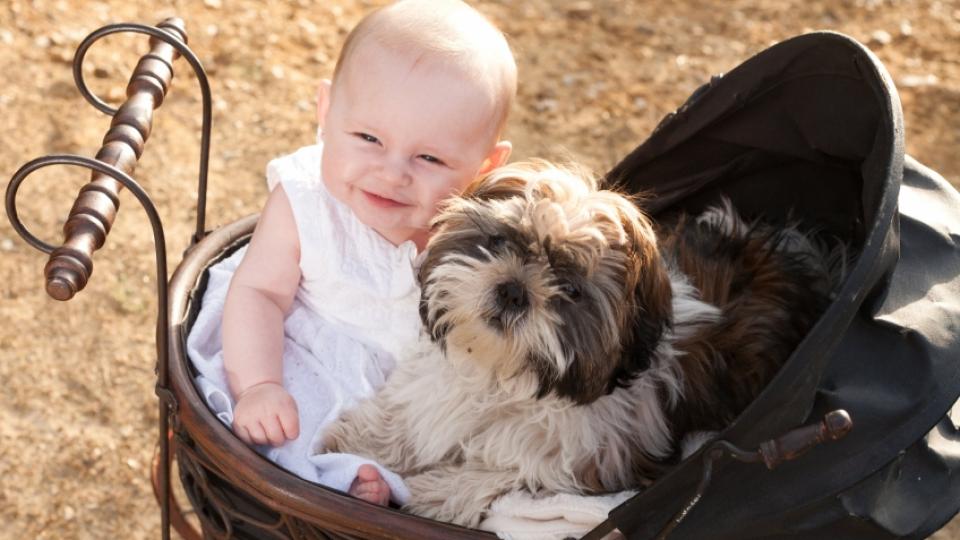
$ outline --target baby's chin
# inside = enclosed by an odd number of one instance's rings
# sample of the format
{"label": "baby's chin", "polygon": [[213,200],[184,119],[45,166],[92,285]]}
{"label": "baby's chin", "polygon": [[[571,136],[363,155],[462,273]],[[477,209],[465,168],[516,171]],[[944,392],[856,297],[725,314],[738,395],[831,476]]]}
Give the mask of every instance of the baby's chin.
{"label": "baby's chin", "polygon": [[349,208],[357,219],[394,245],[398,246],[409,240],[413,241],[421,252],[429,234],[429,219],[417,220],[411,214],[416,213],[416,208],[411,206],[377,205],[372,203],[360,188],[353,186],[329,182],[324,178],[324,183],[331,196]]}
{"label": "baby's chin", "polygon": [[427,238],[429,234],[429,230],[425,225],[419,228],[401,223],[397,223],[386,220],[382,212],[378,215],[374,213],[354,210],[354,214],[360,222],[372,229],[395,246],[398,246],[409,240],[414,242],[417,246],[418,250],[422,250]]}

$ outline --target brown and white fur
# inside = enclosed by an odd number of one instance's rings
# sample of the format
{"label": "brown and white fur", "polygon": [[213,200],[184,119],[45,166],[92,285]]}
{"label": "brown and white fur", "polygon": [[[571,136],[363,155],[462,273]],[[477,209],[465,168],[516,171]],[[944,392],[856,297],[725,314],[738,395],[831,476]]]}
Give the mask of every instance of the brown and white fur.
{"label": "brown and white fur", "polygon": [[830,280],[823,250],[793,228],[775,229],[742,221],[727,202],[694,218],[680,217],[672,228],[658,230],[629,197],[597,188],[596,180],[581,171],[537,162],[502,167],[451,201],[435,220],[435,230],[419,274],[422,287],[421,314],[427,333],[375,397],[347,413],[324,434],[326,450],[366,455],[403,476],[413,496],[405,508],[419,515],[475,527],[496,496],[521,488],[538,494],[610,492],[647,485],[677,458],[680,439],[689,432],[722,429],[747,405],[775,373],[827,303]]}

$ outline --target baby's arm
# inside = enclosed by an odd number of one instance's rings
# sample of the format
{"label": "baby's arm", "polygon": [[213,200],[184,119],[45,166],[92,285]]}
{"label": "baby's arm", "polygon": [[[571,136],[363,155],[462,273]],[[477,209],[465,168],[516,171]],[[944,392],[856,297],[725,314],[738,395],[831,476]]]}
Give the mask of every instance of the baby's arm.
{"label": "baby's arm", "polygon": [[235,400],[233,429],[240,438],[249,444],[269,444],[277,446],[299,435],[299,421],[296,403],[282,385],[283,323],[299,285],[299,242],[293,213],[282,185],[278,185],[271,193],[261,214],[244,258],[234,274],[227,294],[223,317],[222,334],[225,366],[228,384]]}

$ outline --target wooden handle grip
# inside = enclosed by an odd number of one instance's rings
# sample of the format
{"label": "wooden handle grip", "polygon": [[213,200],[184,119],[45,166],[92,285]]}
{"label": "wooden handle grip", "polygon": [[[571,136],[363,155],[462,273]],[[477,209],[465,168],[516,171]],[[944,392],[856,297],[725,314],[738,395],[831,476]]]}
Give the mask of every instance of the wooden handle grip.
{"label": "wooden handle grip", "polygon": [[799,457],[814,447],[824,442],[837,440],[843,438],[853,427],[852,421],[849,415],[845,410],[840,409],[827,413],[821,422],[796,429],[776,439],[761,443],[760,452],[764,462],[769,469],[773,469],[782,463]]}
{"label": "wooden handle grip", "polygon": [[[86,286],[93,269],[93,252],[103,246],[119,208],[119,193],[123,186],[110,176],[94,171],[89,183],[81,188],[63,228],[64,240],[61,246],[53,250],[44,269],[47,293],[54,299],[66,301]],[[161,105],[173,76],[172,62],[180,56],[174,47],[156,38],[150,38],[151,51],[140,59],[126,88],[127,98],[113,117],[110,127],[95,158],[128,174],[132,174],[141,155],[152,128],[153,111]],[[185,44],[187,40],[183,20],[170,17],[156,26]]]}

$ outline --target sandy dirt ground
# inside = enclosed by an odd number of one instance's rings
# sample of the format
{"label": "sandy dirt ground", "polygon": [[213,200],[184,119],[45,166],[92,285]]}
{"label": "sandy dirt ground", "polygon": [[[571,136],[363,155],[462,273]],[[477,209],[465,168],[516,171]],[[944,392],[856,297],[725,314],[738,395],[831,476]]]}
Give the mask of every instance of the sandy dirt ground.
{"label": "sandy dirt ground", "polygon": [[[898,85],[904,109],[908,152],[955,182],[960,180],[960,2],[939,0],[788,0],[711,2],[706,0],[647,1],[486,0],[475,3],[510,35],[520,67],[520,93],[508,130],[517,157],[575,158],[603,172],[645,138],[660,118],[678,106],[697,86],[779,40],[814,29],[833,29],[867,43],[885,64]],[[150,490],[148,468],[155,445],[156,408],[153,368],[156,275],[148,221],[127,193],[107,245],[97,253],[92,283],[68,304],[52,300],[43,293],[42,270],[45,258],[18,239],[6,219],[0,220],[0,520],[0,538],[156,538],[159,533],[159,514]],[[362,14],[383,1],[339,0],[159,0],[150,4],[118,1],[4,0],[0,5],[0,176],[7,178],[26,160],[53,152],[93,156],[110,120],[83,102],[72,82],[70,62],[75,46],[89,32],[106,23],[126,21],[154,24],[172,14],[186,19],[191,44],[210,75],[215,98],[208,224],[216,226],[257,211],[265,197],[264,168],[268,159],[311,142],[314,136],[313,95],[319,79],[330,75],[341,39]],[[192,234],[201,106],[195,79],[181,60],[171,94],[161,108],[136,176],[158,204],[165,227],[172,270]],[[85,173],[75,169],[42,170],[21,190],[19,212],[37,234],[53,243]],[[95,92],[117,103],[135,60],[147,50],[144,38],[115,35],[100,42],[88,55],[87,76]],[[960,518],[934,538],[960,540]]]}

